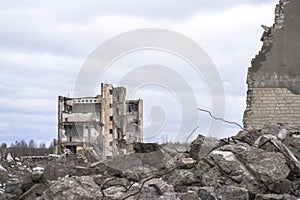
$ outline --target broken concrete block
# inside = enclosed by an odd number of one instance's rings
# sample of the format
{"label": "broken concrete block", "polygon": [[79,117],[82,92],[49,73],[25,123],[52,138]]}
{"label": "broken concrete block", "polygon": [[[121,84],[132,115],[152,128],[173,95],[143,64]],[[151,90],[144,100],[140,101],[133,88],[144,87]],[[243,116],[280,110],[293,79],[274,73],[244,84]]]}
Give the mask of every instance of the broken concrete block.
{"label": "broken concrete block", "polygon": [[59,180],[53,182],[48,189],[44,191],[42,197],[41,195],[41,199],[48,200],[53,199],[54,196],[56,200],[57,199],[93,199],[102,197],[102,195],[100,191],[100,187],[95,183],[92,176],[82,176],[80,177],[64,177]]}
{"label": "broken concrete block", "polygon": [[299,161],[300,159],[300,134],[298,133],[294,133],[289,135],[288,135],[285,140],[284,143],[292,152]]}
{"label": "broken concrete block", "polygon": [[107,198],[113,199],[118,200],[116,199],[121,199],[121,198],[124,194],[124,189],[123,187],[119,187],[114,186],[110,187],[104,190],[104,193]]}
{"label": "broken concrete block", "polygon": [[205,138],[199,150],[198,158],[205,157],[213,150],[217,148],[222,146],[222,143],[216,138],[210,137],[206,137],[208,138]]}
{"label": "broken concrete block", "polygon": [[198,183],[200,183],[200,180],[196,179],[194,175],[191,171],[182,169],[178,169],[180,170],[176,170],[173,172],[164,176],[163,178],[168,184],[173,185],[175,189],[178,187],[182,186],[191,185]]}
{"label": "broken concrete block", "polygon": [[284,156],[280,153],[274,152],[265,152],[264,150],[260,149],[253,148],[249,148],[243,152],[238,152],[240,153],[235,154],[239,160],[243,163],[254,176],[260,180],[266,183],[270,183],[275,182],[282,180],[284,180],[288,175],[290,171],[288,166],[286,164],[286,160]]}
{"label": "broken concrete block", "polygon": [[[145,199],[154,200],[158,199],[165,200],[177,200],[177,195],[174,191],[174,187],[171,185],[170,185],[164,181],[160,178],[156,179],[153,179],[147,182],[147,183],[138,194],[133,197],[132,199]],[[149,185],[155,185],[161,190],[162,194],[159,194],[155,188],[151,186],[150,188]],[[133,190],[136,191],[136,190],[137,189]],[[124,198],[125,194],[123,197]]]}
{"label": "broken concrete block", "polygon": [[212,150],[222,146],[222,142],[220,142],[217,138],[209,137],[205,137],[201,135],[199,135],[191,144],[189,153],[192,158],[196,160],[197,160],[202,157],[206,157]]}
{"label": "broken concrete block", "polygon": [[12,153],[8,153],[7,157],[6,158],[7,162],[12,163],[10,162],[14,162],[14,160],[11,154]]}
{"label": "broken concrete block", "polygon": [[216,200],[218,199],[214,189],[213,187],[201,187],[197,190],[199,191],[197,192],[199,197],[204,200]]}
{"label": "broken concrete block", "polygon": [[235,140],[239,142],[242,142],[250,145],[251,147],[260,135],[261,137],[261,132],[253,129],[249,129],[251,130],[245,130],[241,131],[236,135],[232,137]]}
{"label": "broken concrete block", "polygon": [[196,160],[198,160],[199,152],[200,149],[203,142],[205,138],[205,136],[199,135],[198,135],[196,139],[190,144],[190,148],[189,152],[190,156]]}
{"label": "broken concrete block", "polygon": [[185,193],[179,195],[180,200],[201,200],[200,196],[199,198],[196,192],[194,191],[189,191]]}
{"label": "broken concrete block", "polygon": [[192,158],[180,158],[179,160],[179,164],[180,168],[185,169],[190,169],[194,167],[195,167],[196,163],[196,162],[197,161]]}
{"label": "broken concrete block", "polygon": [[13,194],[18,195],[22,194],[22,192],[21,188],[23,184],[23,182],[14,182],[12,183],[7,183],[5,186],[5,193]]}
{"label": "broken concrete block", "polygon": [[1,165],[0,166],[0,171],[6,171],[4,172],[8,171]]}
{"label": "broken concrete block", "polygon": [[156,143],[134,143],[133,150],[134,148],[135,153],[148,153],[160,150],[160,148],[158,144]]}
{"label": "broken concrete block", "polygon": [[31,177],[33,181],[36,181],[40,179],[44,174],[44,168],[42,167],[34,167],[32,170]]}
{"label": "broken concrete block", "polygon": [[297,200],[298,198],[288,195],[284,194],[286,195],[269,194],[257,194],[255,198],[255,200]]}
{"label": "broken concrete block", "polygon": [[221,200],[247,200],[249,199],[248,192],[245,188],[230,186],[223,186],[217,190],[218,195],[218,199]]}

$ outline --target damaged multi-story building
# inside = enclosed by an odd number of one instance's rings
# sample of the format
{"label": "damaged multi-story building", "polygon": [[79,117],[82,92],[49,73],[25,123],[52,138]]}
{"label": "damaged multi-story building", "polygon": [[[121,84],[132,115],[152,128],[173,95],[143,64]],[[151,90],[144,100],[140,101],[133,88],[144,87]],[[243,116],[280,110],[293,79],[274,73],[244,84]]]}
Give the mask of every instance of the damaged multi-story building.
{"label": "damaged multi-story building", "polygon": [[114,87],[110,84],[105,84],[101,83],[101,95],[97,95],[96,97],[84,97],[72,98],[60,96],[58,98],[58,130],[57,151],[60,152],[67,149],[74,153],[79,153],[83,154],[89,152],[100,157],[98,159],[105,159],[113,157],[119,154],[132,152],[132,145],[136,142],[142,142],[143,138],[143,102],[141,99],[137,100],[126,100],[126,88],[122,87]]}
{"label": "damaged multi-story building", "polygon": [[248,72],[247,82],[248,86],[247,101],[247,106],[243,120],[245,128],[259,128],[267,123],[280,123],[291,129],[299,128],[300,120],[300,33],[300,0],[280,0],[280,3],[276,6],[275,13],[275,24],[271,27],[263,26],[265,31],[262,37],[263,45],[261,50],[257,56],[252,60],[252,64]]}

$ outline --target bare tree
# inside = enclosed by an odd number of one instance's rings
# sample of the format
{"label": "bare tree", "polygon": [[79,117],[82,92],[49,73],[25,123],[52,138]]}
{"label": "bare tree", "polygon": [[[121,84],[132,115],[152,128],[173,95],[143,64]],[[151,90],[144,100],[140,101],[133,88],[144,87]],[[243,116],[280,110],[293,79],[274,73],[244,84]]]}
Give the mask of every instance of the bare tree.
{"label": "bare tree", "polygon": [[44,144],[43,142],[39,144],[39,148],[46,148],[45,142]]}
{"label": "bare tree", "polygon": [[28,146],[26,141],[24,140],[20,140],[22,141],[18,142],[18,147],[22,147],[27,148]]}
{"label": "bare tree", "polygon": [[54,144],[53,141],[52,141],[49,146],[49,147],[47,148],[52,149],[54,148]]}
{"label": "bare tree", "polygon": [[28,144],[28,147],[31,148],[36,148],[37,146],[37,144],[33,141],[35,140],[30,140]]}

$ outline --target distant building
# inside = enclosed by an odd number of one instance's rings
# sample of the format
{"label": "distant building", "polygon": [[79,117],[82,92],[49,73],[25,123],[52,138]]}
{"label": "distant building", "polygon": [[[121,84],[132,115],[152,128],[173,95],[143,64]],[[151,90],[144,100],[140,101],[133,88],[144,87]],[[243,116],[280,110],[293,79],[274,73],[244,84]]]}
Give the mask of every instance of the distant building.
{"label": "distant building", "polygon": [[100,159],[106,159],[122,153],[127,153],[132,151],[132,144],[135,142],[142,142],[143,138],[143,102],[141,99],[137,100],[126,100],[126,88],[122,87],[118,87],[114,88],[112,84],[105,84],[101,83],[101,95],[97,95],[96,97],[89,97],[71,98],[59,96],[58,99],[58,136],[56,152],[62,152],[67,149],[74,153],[79,153],[83,154],[87,152],[93,153],[100,157]]}

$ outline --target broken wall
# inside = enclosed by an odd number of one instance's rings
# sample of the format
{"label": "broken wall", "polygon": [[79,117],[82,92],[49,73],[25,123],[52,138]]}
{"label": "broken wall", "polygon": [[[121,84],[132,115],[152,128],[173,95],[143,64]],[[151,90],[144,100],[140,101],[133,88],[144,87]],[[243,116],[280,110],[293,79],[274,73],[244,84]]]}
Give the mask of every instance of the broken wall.
{"label": "broken wall", "polygon": [[[98,97],[70,98],[59,96],[58,101],[58,146],[62,145],[67,148],[74,152],[80,151],[84,148],[89,148],[96,145],[100,147],[103,146],[101,119],[100,111],[101,109],[101,99]],[[57,149],[55,152],[61,151],[61,149]]]}
{"label": "broken wall", "polygon": [[274,123],[282,123],[291,128],[298,126],[300,119],[300,46],[300,26],[299,22],[300,18],[300,1],[296,0],[281,0],[275,10],[275,24],[271,27],[265,27],[265,31],[262,38],[263,44],[262,48],[258,55],[253,59],[248,72],[247,82],[248,86],[247,99],[247,107],[244,116],[243,122],[245,128],[251,127],[256,128],[260,128],[263,124],[271,122]]}

